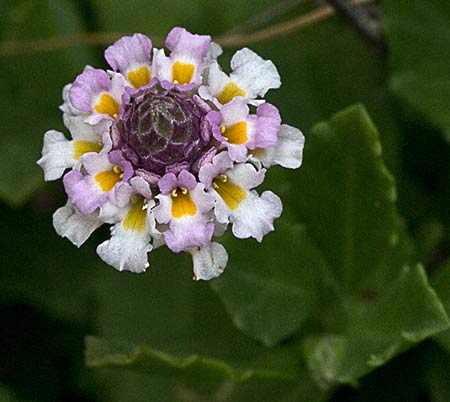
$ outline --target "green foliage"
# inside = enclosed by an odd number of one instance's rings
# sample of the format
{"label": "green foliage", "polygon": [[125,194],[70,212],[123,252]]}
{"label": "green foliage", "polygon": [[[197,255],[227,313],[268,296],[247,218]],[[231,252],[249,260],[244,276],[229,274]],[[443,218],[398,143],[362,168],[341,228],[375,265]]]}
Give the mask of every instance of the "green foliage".
{"label": "green foliage", "polygon": [[[395,210],[395,186],[381,159],[381,149],[376,131],[362,106],[356,106],[338,114],[329,122],[319,124],[314,128],[306,151],[311,161],[297,179],[290,198],[286,193],[286,204],[293,206],[303,224],[294,225],[285,223],[261,245],[241,248],[241,255],[232,255],[227,274],[212,282],[212,286],[224,300],[236,326],[269,346],[296,332],[308,318],[317,322],[320,331],[309,331],[300,339],[308,367],[320,385],[327,387],[342,383],[352,383],[374,368],[382,365],[406,348],[448,328],[448,318],[438,298],[427,282],[426,274],[421,267],[410,268],[406,265],[413,260],[409,243]],[[149,346],[131,347],[93,339],[88,342],[88,362],[91,366],[128,368],[152,375],[181,377],[189,386],[197,390],[203,379],[210,385],[226,380],[239,383],[249,379],[260,379],[264,374],[251,366],[236,372],[228,364],[209,357],[212,353],[236,359],[236,352],[229,354],[227,345],[236,345],[242,338],[211,318],[207,319],[201,313],[176,313],[167,304],[167,293],[159,299],[157,290],[149,291],[149,285],[135,283],[126,305],[141,316],[137,331],[154,326],[142,322],[143,316],[152,321],[151,304],[145,303],[146,311],[139,314],[137,303],[151,296],[153,308],[168,317],[177,317],[177,337],[186,331],[191,340],[173,343],[164,331],[164,341],[157,334],[145,333],[136,336],[135,325],[123,320],[111,333],[112,316],[103,324],[112,336],[124,339],[147,339]],[[280,378],[273,362],[282,360],[282,347],[268,359],[264,357],[265,378]],[[199,295],[183,282],[178,285],[177,300],[184,294],[183,309],[192,304],[191,298],[197,299]],[[116,302],[110,295],[124,294],[119,283],[105,292],[105,302],[109,307]],[[265,352],[251,347],[253,359],[260,361]],[[223,341],[227,330],[231,337],[217,351],[219,332]],[[295,348],[288,353],[300,362],[302,354]],[[206,332],[215,340],[215,347],[206,346]],[[200,322],[203,336],[191,338]],[[325,193],[312,192],[313,180],[318,189],[326,189]],[[290,242],[289,252],[283,251],[283,239]],[[190,322],[183,324],[179,316],[190,316]],[[178,264],[165,257],[166,267]],[[166,290],[175,284],[167,282],[162,288]],[[182,355],[163,352],[174,349]],[[198,355],[198,351],[208,351],[209,355]],[[230,242],[229,246],[233,251],[239,249]],[[291,379],[301,374],[293,370]],[[347,255],[349,259],[341,260],[341,255]],[[180,285],[188,293],[180,293]],[[319,247],[331,244],[335,247]],[[170,275],[166,268],[164,276]],[[143,289],[142,297],[137,291]]]}
{"label": "green foliage", "polygon": [[[235,329],[218,301],[206,283],[202,284],[192,281],[188,258],[181,259],[166,251],[158,250],[150,261],[154,269],[144,276],[128,275],[128,281],[124,282],[122,274],[111,270],[105,270],[99,283],[97,306],[99,331],[104,338],[87,338],[87,359],[88,366],[129,369],[152,376],[176,379],[193,393],[212,398],[227,384],[233,395],[245,395],[250,390],[261,389],[258,393],[264,401],[276,401],[279,394],[302,395],[302,389],[298,387],[299,379],[311,389],[310,401],[323,397],[323,393],[312,380],[301,361],[300,345],[270,349],[258,345]],[[176,392],[181,386],[170,386],[168,392]],[[278,391],[265,394],[271,388]]]}
{"label": "green foliage", "polygon": [[[435,274],[432,278],[432,282],[433,286],[441,300],[445,308],[448,313],[450,312],[450,263],[447,261]],[[445,331],[435,336],[435,338],[441,345],[444,348],[450,353],[450,331]]]}
{"label": "green foliage", "polygon": [[[67,51],[60,51],[44,54],[37,53],[3,57],[0,63],[0,94],[0,107],[2,114],[0,149],[2,156],[0,160],[0,197],[11,205],[24,203],[35,190],[43,184],[41,169],[35,163],[39,156],[43,133],[52,128],[62,128],[61,115],[57,106],[62,103],[61,98],[62,89],[65,84],[72,81],[85,64],[92,62],[89,51],[83,48]],[[82,22],[70,0],[61,1],[53,0],[44,3],[28,0],[6,2],[2,5],[0,15],[0,40],[10,40],[42,38],[54,35],[61,35],[79,32],[82,27]]]}
{"label": "green foliage", "polygon": [[206,383],[214,381],[216,377],[219,384],[225,380],[237,383],[245,382],[255,378],[281,380],[294,380],[295,372],[290,373],[286,370],[274,371],[254,370],[236,371],[224,362],[197,355],[193,355],[183,358],[178,358],[162,352],[157,351],[145,346],[137,347],[131,350],[122,345],[112,345],[99,338],[86,337],[86,360],[88,365],[92,367],[126,367],[153,375],[160,376],[186,377]]}
{"label": "green foliage", "polygon": [[448,140],[450,137],[450,115],[448,109],[450,101],[450,82],[448,78],[450,66],[450,48],[449,44],[450,30],[450,3],[445,0],[401,0],[395,1],[385,0],[383,3],[386,14],[384,24],[390,52],[390,62],[392,73],[390,80],[390,88],[401,100],[412,107],[432,124],[443,131]]}
{"label": "green foliage", "polygon": [[[233,319],[235,325],[247,334],[269,346],[273,345],[295,332],[303,325],[318,304],[318,273],[326,269],[326,263],[312,240],[308,235],[305,227],[299,224],[292,224],[284,221],[279,223],[275,233],[269,236],[262,245],[254,245],[254,240],[245,240],[241,246],[235,239],[227,243],[228,249],[235,251],[231,254],[227,275],[211,282],[212,287],[223,300]],[[289,239],[289,248],[285,248],[287,239]]]}
{"label": "green foliage", "polygon": [[312,338],[305,343],[305,348],[308,355],[309,365],[316,378],[325,385],[336,383],[353,383],[358,378],[375,368],[383,365],[398,353],[415,343],[419,342],[433,334],[441,332],[449,327],[449,321],[444,309],[432,288],[428,284],[424,270],[420,266],[415,268],[405,267],[397,280],[392,283],[380,300],[367,307],[364,311],[356,312],[347,326],[342,333],[324,335],[318,338]]}
{"label": "green foliage", "polygon": [[[398,246],[400,232],[399,220],[395,207],[396,188],[381,159],[381,145],[376,131],[363,108],[357,106],[335,116],[330,123],[322,123],[315,126],[305,148],[305,160],[301,172],[286,178],[279,173],[275,180],[279,182],[292,182],[283,198],[287,212],[296,214],[290,218],[302,224],[285,224],[278,228],[271,241],[267,240],[262,246],[239,248],[235,242],[230,245],[233,250],[238,250],[237,255],[231,256],[229,274],[212,282],[213,288],[221,295],[232,314],[236,325],[250,335],[268,344],[272,344],[296,331],[317,305],[319,296],[323,298],[323,289],[319,290],[320,283],[328,289],[328,297],[323,301],[333,306],[370,289],[371,293],[383,288],[389,279],[396,276],[402,265],[408,261],[406,255],[401,262],[391,257]],[[289,249],[285,250],[286,239],[289,239]]]}
{"label": "green foliage", "polygon": [[[263,243],[226,237],[224,243],[231,258],[223,275],[209,283],[191,281],[191,257],[157,250],[150,253],[150,269],[142,275],[114,271],[95,256],[95,246],[110,235],[107,229],[99,230],[80,250],[55,234],[51,224],[52,212],[66,201],[59,184],[45,185],[35,161],[39,158],[43,134],[48,129],[64,130],[59,110],[62,88],[89,64],[103,67],[100,48],[84,46],[6,56],[0,54],[0,81],[2,120],[0,132],[0,200],[0,254],[3,262],[0,271],[0,400],[6,402],[64,400],[127,402],[302,402],[396,400],[450,401],[449,363],[450,359],[450,268],[448,220],[449,147],[434,129],[450,138],[450,5],[444,0],[383,1],[383,25],[388,46],[388,62],[371,50],[354,30],[336,17],[249,47],[276,63],[284,85],[268,94],[268,101],[279,107],[285,123],[302,128],[306,137],[303,166],[297,172],[274,167],[259,191],[270,189],[281,196],[285,211]],[[97,31],[151,34],[157,44],[174,25],[217,36],[241,25],[256,13],[281,4],[276,1],[145,1],[93,0],[71,1],[0,0],[0,46],[5,41],[38,39]],[[316,7],[310,0],[294,7],[286,18],[295,17]],[[234,51],[226,48],[222,60],[229,60]],[[80,351],[85,337],[85,363]],[[284,19],[271,17],[271,25]]]}

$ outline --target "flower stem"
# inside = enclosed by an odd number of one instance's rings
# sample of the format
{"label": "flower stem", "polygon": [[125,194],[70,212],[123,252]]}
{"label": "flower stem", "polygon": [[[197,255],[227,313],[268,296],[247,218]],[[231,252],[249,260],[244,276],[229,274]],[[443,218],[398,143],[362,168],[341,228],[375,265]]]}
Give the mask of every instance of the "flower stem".
{"label": "flower stem", "polygon": [[258,29],[268,24],[275,19],[282,17],[289,13],[302,4],[306,2],[306,0],[283,0],[276,4],[271,7],[265,9],[250,18],[244,22],[232,28],[231,30],[227,31],[225,35],[233,35],[240,34],[246,32],[250,32]]}
{"label": "flower stem", "polygon": [[[225,47],[240,47],[245,46],[263,41],[267,39],[272,39],[276,37],[285,35],[307,27],[313,24],[321,21],[331,16],[335,13],[333,7],[329,6],[325,6],[314,10],[304,15],[299,16],[285,22],[251,33],[246,34],[228,35],[215,38],[215,41]],[[353,0],[352,4],[357,5],[371,2],[369,0]]]}
{"label": "flower stem", "polygon": [[[56,51],[70,47],[79,46],[93,46],[110,44],[122,36],[126,35],[126,33],[111,32],[98,32],[94,33],[88,33],[69,36],[61,36],[25,41],[19,41],[13,40],[0,42],[0,57]],[[245,46],[281,36],[291,33],[326,19],[335,13],[333,7],[329,6],[324,6],[305,14],[267,28],[250,33],[234,34],[226,35],[214,38],[216,42],[225,47],[235,48]],[[152,41],[157,46],[163,46],[163,38],[152,35]],[[362,4],[371,2],[371,0],[353,0],[352,4],[356,6]]]}
{"label": "flower stem", "polygon": [[362,7],[357,8],[353,2],[346,0],[325,0],[335,8],[336,12],[342,16],[352,27],[364,37],[366,41],[381,53],[385,55],[386,49],[386,45],[384,37],[382,33],[378,19],[367,9]]}

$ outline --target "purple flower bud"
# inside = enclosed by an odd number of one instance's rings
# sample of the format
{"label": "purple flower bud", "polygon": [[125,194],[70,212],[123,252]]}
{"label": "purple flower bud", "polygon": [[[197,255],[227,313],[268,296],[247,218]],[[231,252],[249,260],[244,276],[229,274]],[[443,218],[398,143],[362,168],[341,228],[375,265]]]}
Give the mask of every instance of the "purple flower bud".
{"label": "purple flower bud", "polygon": [[114,126],[114,146],[120,149],[127,159],[131,161],[135,168],[140,168],[161,175],[173,166],[182,163],[189,165],[200,157],[207,142],[204,134],[202,134],[205,113],[193,100],[174,92],[163,94],[156,93],[151,88],[138,95],[126,107]]}

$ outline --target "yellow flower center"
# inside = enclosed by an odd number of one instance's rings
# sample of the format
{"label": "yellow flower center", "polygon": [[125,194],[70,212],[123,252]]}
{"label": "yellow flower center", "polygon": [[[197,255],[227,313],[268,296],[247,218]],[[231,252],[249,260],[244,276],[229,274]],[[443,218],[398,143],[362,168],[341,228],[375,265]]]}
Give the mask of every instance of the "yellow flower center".
{"label": "yellow flower center", "polygon": [[145,230],[147,212],[145,206],[146,206],[145,201],[143,197],[139,195],[134,195],[131,200],[132,206],[128,212],[126,216],[122,222],[122,227],[128,230],[134,230],[141,233]]}
{"label": "yellow flower center", "polygon": [[174,189],[171,193],[172,203],[172,209],[171,213],[174,218],[180,218],[186,215],[194,216],[197,212],[196,205],[192,200],[188,190],[182,187],[183,188],[178,188]]}
{"label": "yellow flower center", "polygon": [[172,66],[172,81],[176,84],[187,84],[191,82],[194,73],[195,67],[193,64],[180,62],[181,61],[176,61]]}
{"label": "yellow flower center", "polygon": [[135,70],[128,72],[127,77],[129,81],[133,86],[135,88],[139,88],[146,85],[150,82],[151,78],[150,69],[146,66],[141,66],[141,67],[136,70]]}
{"label": "yellow flower center", "polygon": [[106,93],[103,93],[100,97],[99,102],[94,108],[98,113],[103,114],[107,114],[111,117],[113,118],[117,118],[119,111],[119,103],[110,95]]}
{"label": "yellow flower center", "polygon": [[93,142],[81,140],[76,140],[73,142],[74,152],[74,157],[73,155],[74,160],[79,160],[80,157],[84,154],[88,152],[100,152],[103,146],[104,145],[100,142]]}
{"label": "yellow flower center", "polygon": [[230,181],[226,175],[222,174],[216,177],[213,181],[213,187],[223,200],[229,209],[233,210],[237,209],[241,202],[247,198],[247,192],[239,186]]}
{"label": "yellow flower center", "polygon": [[123,177],[123,171],[122,167],[115,165],[111,170],[107,171],[101,172],[95,175],[94,178],[104,192],[108,192],[112,190],[112,189]]}
{"label": "yellow flower center", "polygon": [[243,121],[234,124],[228,127],[221,126],[220,129],[222,135],[228,143],[237,145],[245,143],[248,139],[247,132],[247,121]]}
{"label": "yellow flower center", "polygon": [[229,82],[223,89],[222,91],[217,98],[221,104],[225,104],[231,101],[234,97],[239,96],[246,97],[246,92],[242,89],[234,82]]}

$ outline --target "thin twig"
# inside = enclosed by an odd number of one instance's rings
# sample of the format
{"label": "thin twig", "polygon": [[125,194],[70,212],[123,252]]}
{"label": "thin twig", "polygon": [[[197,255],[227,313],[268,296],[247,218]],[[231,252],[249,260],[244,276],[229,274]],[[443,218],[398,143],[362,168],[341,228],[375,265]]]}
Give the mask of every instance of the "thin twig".
{"label": "thin twig", "polygon": [[348,21],[350,25],[366,39],[366,41],[383,54],[386,52],[386,44],[378,20],[374,19],[368,10],[361,8],[357,8],[351,1],[345,0],[327,0],[328,3],[333,6],[336,10],[344,19]]}
{"label": "thin twig", "polygon": [[[54,51],[76,46],[87,46],[108,45],[127,33],[109,32],[89,33],[70,36],[63,36],[32,40],[28,41],[6,41],[0,42],[0,57]],[[325,6],[285,22],[247,34],[226,35],[213,39],[222,46],[232,48],[245,46],[263,41],[267,39],[285,35],[306,27],[312,24],[323,20],[334,14],[334,9],[330,6]],[[156,47],[162,46],[164,40],[160,37],[152,36],[152,40]],[[353,0],[353,4],[357,5],[371,2],[373,0]]]}
{"label": "thin twig", "polygon": [[225,33],[224,35],[235,35],[244,32],[249,32],[258,29],[274,20],[274,19],[282,17],[287,14],[306,1],[307,0],[283,0],[269,8],[263,10],[259,13],[249,18],[249,19],[233,28]]}
{"label": "thin twig", "polygon": [[[253,33],[236,35],[231,35],[215,38],[216,42],[225,47],[239,47],[260,42],[267,39],[285,35],[306,27],[312,24],[323,20],[329,17],[335,13],[334,8],[330,6],[325,6],[312,11],[307,14],[294,18],[293,19]],[[358,5],[372,2],[370,0],[354,0],[353,4]]]}
{"label": "thin twig", "polygon": [[0,56],[9,56],[54,51],[76,46],[92,46],[110,44],[125,34],[121,33],[111,32],[100,32],[98,33],[91,33],[79,34],[71,36],[61,36],[25,41],[8,41],[0,42]]}

